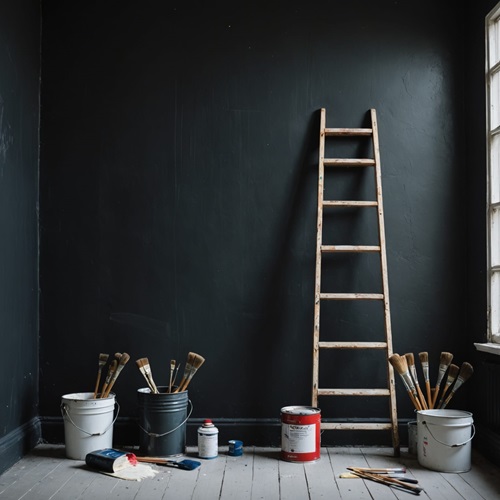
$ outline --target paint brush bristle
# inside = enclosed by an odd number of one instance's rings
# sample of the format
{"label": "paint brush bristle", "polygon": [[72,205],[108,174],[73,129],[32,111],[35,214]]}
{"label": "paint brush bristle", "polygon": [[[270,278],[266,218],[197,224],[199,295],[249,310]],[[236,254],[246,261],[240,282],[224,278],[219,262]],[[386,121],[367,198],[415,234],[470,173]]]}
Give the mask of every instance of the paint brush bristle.
{"label": "paint brush bristle", "polygon": [[432,397],[430,384],[429,369],[428,352],[419,352],[419,357],[421,364],[422,370],[424,377],[424,384],[425,382],[427,400],[426,400],[428,408],[431,408],[432,402]]}
{"label": "paint brush bristle", "polygon": [[452,363],[449,368],[448,371],[447,377],[442,393],[440,400],[437,406],[437,408],[441,408],[446,394],[451,385],[455,382],[455,380],[457,377],[460,369],[457,365]]}
{"label": "paint brush bristle", "polygon": [[95,399],[97,398],[98,390],[102,373],[103,368],[105,365],[109,357],[109,354],[101,353],[100,353],[99,357],[98,372],[93,398]]}
{"label": "paint brush bristle", "polygon": [[406,358],[409,370],[415,386],[419,401],[423,409],[428,409],[428,406],[424,396],[420,388],[417,372],[415,364],[415,358],[413,353],[410,352],[405,354],[405,358]]}
{"label": "paint brush bristle", "polygon": [[118,364],[112,376],[108,386],[105,393],[103,397],[106,398],[108,397],[112,388],[126,363],[129,361],[130,357],[128,353],[123,353],[120,357]]}
{"label": "paint brush bristle", "polygon": [[391,364],[396,370],[400,376],[404,384],[408,394],[412,402],[417,410],[422,410],[421,404],[419,402],[417,398],[416,391],[411,380],[408,370],[407,362],[405,357],[395,353],[390,355],[388,359]]}
{"label": "paint brush bristle", "polygon": [[439,394],[440,386],[445,375],[446,371],[451,363],[453,358],[453,354],[449,352],[441,352],[440,358],[439,369],[435,386],[431,408],[434,408]]}
{"label": "paint brush bristle", "polygon": [[461,366],[457,377],[455,383],[452,388],[450,393],[444,402],[441,408],[445,408],[458,389],[472,376],[474,370],[471,364],[467,362],[463,362]]}

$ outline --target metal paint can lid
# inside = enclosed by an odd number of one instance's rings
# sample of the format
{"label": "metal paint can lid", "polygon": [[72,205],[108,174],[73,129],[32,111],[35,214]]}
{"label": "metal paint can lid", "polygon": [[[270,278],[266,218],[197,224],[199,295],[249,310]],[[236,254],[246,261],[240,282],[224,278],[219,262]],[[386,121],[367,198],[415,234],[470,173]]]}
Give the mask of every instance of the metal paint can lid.
{"label": "metal paint can lid", "polygon": [[315,415],[321,412],[320,408],[305,406],[289,406],[281,408],[281,413],[292,415],[306,416],[309,415]]}
{"label": "metal paint can lid", "polygon": [[228,454],[231,456],[241,456],[243,453],[243,442],[239,440],[229,440],[228,445],[229,443],[229,447]]}

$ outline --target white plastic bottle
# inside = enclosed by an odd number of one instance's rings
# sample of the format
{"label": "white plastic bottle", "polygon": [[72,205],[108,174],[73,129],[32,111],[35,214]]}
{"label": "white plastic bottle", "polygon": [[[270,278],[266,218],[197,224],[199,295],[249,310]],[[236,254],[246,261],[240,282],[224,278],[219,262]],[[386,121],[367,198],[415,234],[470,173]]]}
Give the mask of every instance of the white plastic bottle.
{"label": "white plastic bottle", "polygon": [[208,459],[212,459],[218,457],[218,430],[215,426],[210,419],[205,419],[202,426],[199,427],[197,432],[198,434],[198,454],[200,458]]}

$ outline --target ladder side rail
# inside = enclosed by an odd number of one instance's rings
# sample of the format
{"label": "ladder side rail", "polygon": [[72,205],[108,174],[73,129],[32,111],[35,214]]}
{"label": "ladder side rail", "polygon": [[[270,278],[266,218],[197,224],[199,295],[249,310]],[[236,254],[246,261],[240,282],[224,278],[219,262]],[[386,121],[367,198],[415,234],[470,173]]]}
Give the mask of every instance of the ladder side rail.
{"label": "ladder side rail", "polygon": [[[371,109],[372,135],[372,141],[375,163],[375,177],[378,207],[379,242],[381,249],[380,256],[380,260],[382,279],[382,289],[384,297],[384,317],[386,334],[387,350],[387,359],[393,353],[392,344],[392,331],[390,313],[389,294],[387,257],[386,252],[386,243],[382,189],[381,167],[377,118],[375,109]],[[387,372],[388,386],[390,393],[390,405],[392,428],[392,433],[393,447],[396,453],[399,454],[400,442],[398,428],[396,397],[394,370],[391,364],[387,360]]]}
{"label": "ladder side rail", "polygon": [[312,399],[312,406],[316,407],[318,403],[319,371],[319,349],[320,329],[321,275],[322,257],[321,253],[322,243],[323,221],[324,178],[325,137],[326,135],[326,111],[323,107],[321,110],[320,123],[319,156],[317,204],[317,222],[316,245],[315,291],[314,314],[313,350]]}

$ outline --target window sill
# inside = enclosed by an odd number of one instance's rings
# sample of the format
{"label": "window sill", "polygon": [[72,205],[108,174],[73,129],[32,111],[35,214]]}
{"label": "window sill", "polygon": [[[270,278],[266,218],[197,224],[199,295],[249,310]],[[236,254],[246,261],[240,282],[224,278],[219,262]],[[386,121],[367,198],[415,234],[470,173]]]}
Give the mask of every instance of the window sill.
{"label": "window sill", "polygon": [[475,343],[475,348],[479,351],[487,352],[491,354],[500,355],[500,344],[492,343]]}

